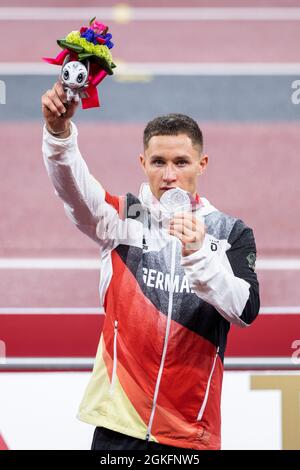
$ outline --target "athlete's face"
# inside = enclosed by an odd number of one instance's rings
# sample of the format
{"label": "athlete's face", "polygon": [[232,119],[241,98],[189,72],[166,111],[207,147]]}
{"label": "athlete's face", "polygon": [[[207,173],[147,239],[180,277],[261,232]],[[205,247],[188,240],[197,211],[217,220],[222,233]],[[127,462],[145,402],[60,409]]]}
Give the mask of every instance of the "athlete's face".
{"label": "athlete's face", "polygon": [[185,134],[165,136],[166,135],[153,136],[149,141],[148,145],[144,150],[144,155],[140,155],[140,160],[149,182],[151,191],[158,200],[166,190],[178,187],[189,192],[195,196],[198,176],[202,174],[206,168],[208,161],[207,155],[202,154],[198,146],[194,146],[189,136]]}

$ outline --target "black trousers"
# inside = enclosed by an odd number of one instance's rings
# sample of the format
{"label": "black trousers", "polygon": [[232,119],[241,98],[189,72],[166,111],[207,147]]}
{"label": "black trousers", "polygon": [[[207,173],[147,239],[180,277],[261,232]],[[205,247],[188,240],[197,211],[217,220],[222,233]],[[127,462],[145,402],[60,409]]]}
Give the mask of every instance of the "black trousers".
{"label": "black trousers", "polygon": [[156,451],[168,452],[173,453],[179,450],[183,451],[189,449],[184,449],[165,445],[154,442],[148,442],[145,440],[135,438],[101,427],[96,427],[94,434],[92,443],[91,450],[129,450]]}

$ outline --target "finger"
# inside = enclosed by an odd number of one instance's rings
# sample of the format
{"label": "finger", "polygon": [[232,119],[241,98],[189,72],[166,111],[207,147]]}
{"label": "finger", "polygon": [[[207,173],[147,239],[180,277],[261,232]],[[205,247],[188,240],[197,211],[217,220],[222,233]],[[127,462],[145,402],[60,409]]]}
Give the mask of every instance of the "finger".
{"label": "finger", "polygon": [[183,239],[184,235],[181,233],[183,232],[172,230],[170,228],[169,233],[171,236],[175,236],[177,238],[183,243]]}
{"label": "finger", "polygon": [[60,117],[61,115],[52,99],[48,98],[50,97],[46,95],[44,95],[42,101],[42,107],[45,117],[55,116],[56,117]]}
{"label": "finger", "polygon": [[169,226],[172,227],[176,226],[176,228],[180,230],[180,229],[185,233],[186,229],[194,231],[198,233],[203,237],[206,231],[206,227],[204,223],[198,218],[194,216],[193,217],[192,219],[174,219],[171,221]]}
{"label": "finger", "polygon": [[57,95],[64,104],[67,103],[67,96],[62,84],[59,80],[58,82],[55,83],[54,88],[55,91]]}
{"label": "finger", "polygon": [[189,227],[185,225],[178,223],[180,224],[176,224],[170,225],[170,229],[181,233],[184,235],[186,235],[192,232],[196,233],[195,229],[194,231],[193,228],[194,227]]}
{"label": "finger", "polygon": [[55,105],[60,114],[66,113],[67,110],[66,109],[61,99],[57,93],[55,89],[53,89],[46,93],[46,94],[52,101]]}
{"label": "finger", "polygon": [[189,233],[183,233],[179,230],[174,229],[170,229],[169,231],[170,235],[176,236],[176,237],[180,239],[180,240],[183,244],[192,243],[199,241],[197,236],[195,232],[189,231],[187,232]]}
{"label": "finger", "polygon": [[52,112],[51,111],[46,105],[46,103],[45,105],[42,99],[42,111],[45,118],[47,119],[52,116]]}
{"label": "finger", "polygon": [[71,102],[66,104],[65,106],[66,108],[66,113],[62,115],[67,118],[71,118],[74,114],[79,104],[79,102],[71,101]]}
{"label": "finger", "polygon": [[177,215],[170,221],[171,224],[178,223],[184,224],[189,226],[196,225],[196,220],[195,216],[187,216],[187,214]]}
{"label": "finger", "polygon": [[194,231],[196,231],[196,225],[193,221],[189,220],[174,220],[174,221],[170,223],[170,228],[172,228],[181,231],[182,233],[186,233],[187,230]]}
{"label": "finger", "polygon": [[175,213],[173,219],[180,219],[189,220],[196,219],[194,213],[190,212],[177,212],[179,213]]}
{"label": "finger", "polygon": [[[48,90],[45,94],[43,98],[44,98],[44,103],[47,107],[53,111],[53,106],[55,109],[54,114],[59,117],[62,113],[64,107],[59,98],[56,94],[54,90]],[[52,106],[49,105],[50,101],[52,104]]]}
{"label": "finger", "polygon": [[71,118],[74,114],[79,104],[80,103],[73,100],[69,102],[67,100],[67,95],[63,87],[62,83],[59,81],[55,83],[54,88],[55,91],[57,95],[61,101],[64,105],[66,110],[62,112],[63,116],[67,118]]}
{"label": "finger", "polygon": [[190,213],[184,212],[186,213],[181,213],[175,214],[171,221],[176,220],[182,220],[191,221],[196,224],[204,225],[204,223],[202,219],[196,216],[192,213]]}
{"label": "finger", "polygon": [[185,256],[199,250],[201,247],[203,243],[203,239],[197,240],[197,239],[192,240],[188,237],[179,232],[175,231],[170,231],[170,235],[172,235],[179,239],[182,245],[182,252],[183,256]]}

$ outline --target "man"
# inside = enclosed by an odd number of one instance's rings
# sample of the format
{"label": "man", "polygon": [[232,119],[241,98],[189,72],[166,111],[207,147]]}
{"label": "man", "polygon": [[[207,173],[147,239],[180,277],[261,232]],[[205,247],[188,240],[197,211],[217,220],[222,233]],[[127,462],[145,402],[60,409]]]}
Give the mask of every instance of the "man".
{"label": "man", "polygon": [[[254,320],[259,310],[259,287],[254,268],[256,249],[252,230],[240,220],[221,213],[204,198],[198,196],[196,186],[198,177],[206,170],[208,158],[203,152],[202,134],[196,122],[187,116],[176,114],[160,117],[149,122],[144,132],[144,153],[139,158],[149,182],[142,186],[139,197],[129,194],[123,197],[110,196],[90,174],[77,146],[77,130],[71,120],[77,105],[72,103],[65,107],[66,96],[59,82],[41,98],[45,122],[43,147],[44,159],[49,175],[69,217],[78,227],[100,246],[100,298],[106,315],[92,376],[80,406],[78,418],[96,426],[92,449],[173,449],[219,449],[221,445],[220,434],[220,403],[224,355],[227,336],[231,323],[245,328]],[[172,210],[174,187],[181,189],[191,202],[189,210]]]}

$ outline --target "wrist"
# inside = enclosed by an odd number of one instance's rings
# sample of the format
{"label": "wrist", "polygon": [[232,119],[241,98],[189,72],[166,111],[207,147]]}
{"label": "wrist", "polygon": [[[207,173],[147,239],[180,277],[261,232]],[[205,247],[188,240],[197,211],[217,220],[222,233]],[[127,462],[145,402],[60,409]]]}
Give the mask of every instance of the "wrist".
{"label": "wrist", "polygon": [[71,122],[68,122],[64,129],[53,129],[47,122],[46,124],[46,128],[49,133],[54,137],[63,139],[69,137],[71,133]]}

